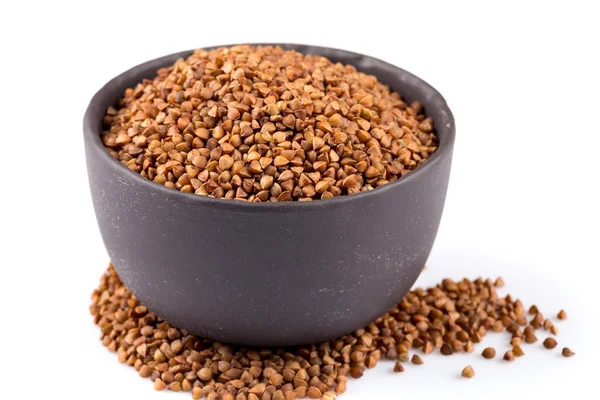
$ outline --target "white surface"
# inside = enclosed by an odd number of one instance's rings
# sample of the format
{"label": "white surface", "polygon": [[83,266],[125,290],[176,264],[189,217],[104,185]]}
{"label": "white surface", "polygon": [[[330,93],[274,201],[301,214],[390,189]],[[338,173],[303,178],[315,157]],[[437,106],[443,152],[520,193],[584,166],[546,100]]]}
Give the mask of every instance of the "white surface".
{"label": "white surface", "polygon": [[[570,318],[560,324],[559,346],[568,345],[578,354],[569,360],[542,349],[540,343],[525,347],[526,356],[509,365],[498,360],[487,361],[478,356],[483,346],[479,344],[475,354],[449,357],[425,356],[425,366],[408,366],[405,374],[391,374],[392,364],[383,363],[357,381],[351,381],[342,400],[457,397],[469,399],[563,398],[594,386],[598,368],[598,270],[599,214],[598,179],[600,80],[598,11],[593,2],[558,5],[503,1],[494,7],[486,3],[369,1],[363,2],[115,2],[2,2],[0,7],[2,151],[1,220],[2,277],[0,283],[2,363],[3,399],[59,398],[66,399],[189,399],[189,394],[154,393],[150,382],[139,378],[102,347],[88,311],[89,297],[108,261],[98,232],[87,187],[80,122],[89,99],[109,78],[142,61],[184,49],[237,42],[298,42],[343,48],[385,59],[422,77],[444,94],[456,118],[458,131],[452,175],[443,222],[426,271],[419,284],[432,284],[444,277],[503,276],[507,283],[506,291],[552,315],[564,307]],[[474,365],[476,377],[468,381],[457,376],[466,364]],[[487,336],[485,342],[504,350],[506,335]]]}

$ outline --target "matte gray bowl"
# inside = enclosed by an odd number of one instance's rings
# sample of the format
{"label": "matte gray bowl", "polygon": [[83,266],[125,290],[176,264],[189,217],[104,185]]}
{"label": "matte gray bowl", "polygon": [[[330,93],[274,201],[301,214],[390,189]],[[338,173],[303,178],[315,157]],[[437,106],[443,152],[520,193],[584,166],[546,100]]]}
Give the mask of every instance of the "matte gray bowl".
{"label": "matte gray bowl", "polygon": [[174,325],[205,338],[244,345],[279,346],[319,342],[345,334],[366,325],[394,306],[413,285],[428,257],[438,229],[447,190],[455,133],[453,116],[442,96],[423,80],[388,63],[356,53],[315,46],[279,44],[282,48],[326,56],[332,60],[354,65],[358,70],[374,75],[400,93],[409,101],[418,100],[424,104],[427,115],[433,118],[440,143],[439,148],[425,164],[398,181],[369,192],[314,202],[252,203],[219,199],[183,193],[146,180],[111,157],[99,138],[106,107],[117,104],[125,89],[154,76],[157,70],[191,54],[187,51],[156,59],[137,66],[111,80],[93,97],[84,117],[84,135],[89,179],[96,216],[108,254],[124,283],[151,310]]}

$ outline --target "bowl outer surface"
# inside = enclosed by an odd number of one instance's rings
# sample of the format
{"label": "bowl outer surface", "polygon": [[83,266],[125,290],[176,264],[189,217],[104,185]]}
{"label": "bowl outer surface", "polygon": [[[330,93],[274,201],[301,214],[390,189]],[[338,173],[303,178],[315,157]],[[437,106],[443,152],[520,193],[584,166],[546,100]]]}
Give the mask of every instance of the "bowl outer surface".
{"label": "bowl outer surface", "polygon": [[110,157],[99,137],[106,108],[117,103],[126,88],[154,75],[157,69],[189,55],[191,51],[171,55],[142,64],[113,79],[92,98],[84,120],[84,137],[90,187],[99,227],[110,258],[124,283],[151,310],[174,325],[203,337],[231,343],[261,346],[280,346],[319,342],[348,333],[371,322],[397,303],[415,282],[431,250],[441,217],[449,178],[455,129],[452,115],[441,95],[426,83],[409,73],[382,61],[354,53],[321,47],[283,44],[284,48],[326,56],[332,60],[354,65],[358,70],[375,75],[409,101],[418,100],[424,104],[427,115],[433,117],[441,147],[425,164],[400,180],[368,193],[306,203],[256,204],[206,198],[179,192],[145,180]]}

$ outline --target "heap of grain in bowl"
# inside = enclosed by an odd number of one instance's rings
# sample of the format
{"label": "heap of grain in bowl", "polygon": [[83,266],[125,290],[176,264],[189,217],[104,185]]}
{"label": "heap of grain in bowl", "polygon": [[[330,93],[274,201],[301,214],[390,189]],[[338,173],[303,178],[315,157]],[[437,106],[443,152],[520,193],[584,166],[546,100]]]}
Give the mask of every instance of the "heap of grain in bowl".
{"label": "heap of grain in bowl", "polygon": [[399,179],[425,162],[438,147],[432,119],[425,116],[422,104],[417,101],[407,104],[400,95],[378,81],[376,77],[357,71],[353,66],[334,63],[326,58],[268,46],[236,46],[211,50],[197,50],[191,56],[157,72],[157,76],[126,90],[117,108],[110,107],[106,113],[102,141],[114,158],[146,179],[183,192],[219,198],[258,202],[307,201],[369,191]]}

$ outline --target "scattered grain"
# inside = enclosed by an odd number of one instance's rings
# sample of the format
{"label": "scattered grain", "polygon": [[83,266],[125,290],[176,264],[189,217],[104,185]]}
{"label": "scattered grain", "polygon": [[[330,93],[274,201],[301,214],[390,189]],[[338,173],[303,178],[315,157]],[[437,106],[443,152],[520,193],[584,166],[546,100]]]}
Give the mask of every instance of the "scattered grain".
{"label": "scattered grain", "polygon": [[160,379],[156,379],[154,382],[154,389],[158,391],[161,391],[165,389],[166,388],[166,384]]}
{"label": "scattered grain", "polygon": [[417,365],[421,365],[425,362],[423,360],[419,355],[415,354],[414,354],[411,361],[412,361],[413,364]]}
{"label": "scattered grain", "polygon": [[393,371],[397,373],[402,372],[404,372],[404,368],[402,364],[398,361],[397,361],[394,366],[394,367]]}
{"label": "scattered grain", "polygon": [[[397,359],[393,369],[397,373],[405,370],[401,362],[424,363],[417,353],[410,358],[409,351],[420,349],[427,355],[438,347],[442,354],[450,355],[461,351],[472,352],[476,343],[482,341],[488,331],[500,323],[503,328],[512,333],[511,344],[513,348],[504,355],[505,360],[511,361],[524,353],[520,346],[523,338],[527,344],[536,341],[534,325],[527,325],[521,330],[518,320],[526,314],[522,304],[508,295],[500,298],[495,291],[495,282],[483,279],[454,281],[447,279],[435,287],[411,290],[399,304],[374,322],[348,335],[325,343],[282,349],[256,349],[227,345],[199,338],[171,326],[148,310],[130,293],[120,280],[111,265],[93,294],[90,310],[102,332],[102,343],[117,354],[120,361],[136,368],[140,376],[152,379],[156,390],[187,391],[197,400],[204,397],[211,400],[290,400],[303,397],[333,399],[335,394],[345,393],[348,377],[360,378],[366,369],[374,367],[381,358]],[[487,347],[481,354],[486,358],[495,358],[495,349]],[[549,338],[544,341],[544,347],[555,348],[556,340]],[[541,314],[536,307],[533,320],[549,326],[537,316]],[[566,348],[562,351],[565,358],[573,355],[572,351]]]}
{"label": "scattered grain", "polygon": [[557,345],[557,341],[553,338],[549,337],[544,340],[543,345],[546,349],[554,349]]}
{"label": "scattered grain", "polygon": [[525,354],[521,347],[518,345],[514,345],[512,351],[515,356],[518,357],[524,356]]}
{"label": "scattered grain", "polygon": [[565,357],[570,357],[576,354],[572,351],[572,350],[567,347],[566,347],[562,349],[562,355]]}
{"label": "scattered grain", "polygon": [[474,369],[471,367],[473,366],[466,366],[462,371],[462,377],[467,378],[472,378],[475,374]]}
{"label": "scattered grain", "polygon": [[488,347],[484,349],[482,353],[482,356],[487,359],[492,359],[496,356],[496,352],[494,348]]}

